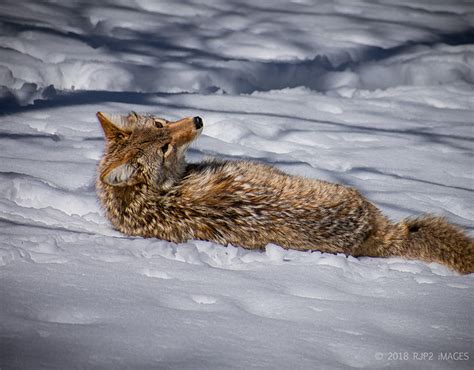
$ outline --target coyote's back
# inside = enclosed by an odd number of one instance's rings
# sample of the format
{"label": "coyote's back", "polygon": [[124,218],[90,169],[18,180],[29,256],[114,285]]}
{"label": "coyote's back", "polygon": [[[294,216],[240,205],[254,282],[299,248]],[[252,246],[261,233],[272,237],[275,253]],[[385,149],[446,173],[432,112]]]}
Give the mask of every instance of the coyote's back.
{"label": "coyote's back", "polygon": [[257,163],[241,161],[213,161],[190,165],[186,164],[184,156],[187,147],[202,131],[203,123],[200,117],[187,118],[172,123],[159,117],[139,115],[133,112],[127,116],[114,116],[99,112],[98,116],[106,138],[106,149],[99,166],[97,185],[99,197],[109,219],[115,228],[128,235],[158,238],[178,242],[194,239],[208,240],[223,244],[231,244],[249,248],[261,248],[272,242],[286,248],[379,257],[399,256],[443,263],[463,273],[474,272],[474,242],[458,228],[439,218],[426,217],[393,224],[354,189],[340,185],[288,175],[272,167]]}

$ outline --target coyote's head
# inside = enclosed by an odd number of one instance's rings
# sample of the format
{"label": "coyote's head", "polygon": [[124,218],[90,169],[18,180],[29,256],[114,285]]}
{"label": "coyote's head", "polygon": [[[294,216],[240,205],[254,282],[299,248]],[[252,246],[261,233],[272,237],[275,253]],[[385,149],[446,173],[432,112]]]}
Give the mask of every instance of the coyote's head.
{"label": "coyote's head", "polygon": [[166,190],[174,184],[183,174],[185,165],[184,156],[186,149],[194,139],[198,137],[202,130],[203,124],[201,117],[186,118],[173,122],[150,115],[142,115],[132,112],[128,115],[114,115],[98,112],[97,116],[102,127],[106,141],[105,152],[99,167],[99,180],[108,185],[122,187],[130,186],[142,183],[147,184],[159,190]]}

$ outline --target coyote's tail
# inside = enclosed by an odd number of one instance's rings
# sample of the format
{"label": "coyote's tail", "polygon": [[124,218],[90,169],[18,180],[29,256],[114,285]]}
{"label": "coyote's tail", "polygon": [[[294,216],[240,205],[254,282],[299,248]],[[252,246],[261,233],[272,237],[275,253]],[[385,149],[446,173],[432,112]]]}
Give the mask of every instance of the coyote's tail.
{"label": "coyote's tail", "polygon": [[396,247],[391,250],[395,254],[405,257],[423,260],[427,262],[437,262],[448,266],[461,273],[466,274],[474,272],[474,241],[459,228],[453,225],[448,223],[445,219],[428,215],[417,218],[410,218],[403,220],[396,226],[401,231],[403,236]]}

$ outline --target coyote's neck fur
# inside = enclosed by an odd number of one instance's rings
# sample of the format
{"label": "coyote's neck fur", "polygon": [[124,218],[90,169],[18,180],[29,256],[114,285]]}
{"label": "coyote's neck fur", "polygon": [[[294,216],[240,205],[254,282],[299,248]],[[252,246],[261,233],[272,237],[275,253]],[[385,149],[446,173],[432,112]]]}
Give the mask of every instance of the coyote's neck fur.
{"label": "coyote's neck fur", "polygon": [[474,272],[474,243],[459,229],[437,217],[425,217],[392,224],[370,203],[354,189],[336,184],[289,175],[267,165],[242,161],[212,161],[194,165],[186,165],[184,156],[187,146],[199,135],[203,125],[199,117],[187,118],[174,122],[151,116],[142,116],[132,113],[127,116],[113,116],[97,113],[107,141],[105,154],[100,163],[97,184],[99,197],[109,219],[115,228],[128,235],[158,238],[178,242],[194,239],[208,240],[223,244],[231,244],[248,248],[263,248],[270,242],[286,248],[350,254],[356,256],[399,256],[443,263],[463,273]]}

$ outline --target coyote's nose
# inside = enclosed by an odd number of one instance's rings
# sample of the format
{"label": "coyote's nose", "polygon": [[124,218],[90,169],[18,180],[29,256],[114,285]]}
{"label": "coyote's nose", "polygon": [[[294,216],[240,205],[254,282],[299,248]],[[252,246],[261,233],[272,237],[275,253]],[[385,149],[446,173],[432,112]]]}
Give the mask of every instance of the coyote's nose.
{"label": "coyote's nose", "polygon": [[196,129],[199,129],[203,127],[203,120],[198,116],[197,116],[193,118],[193,121]]}

